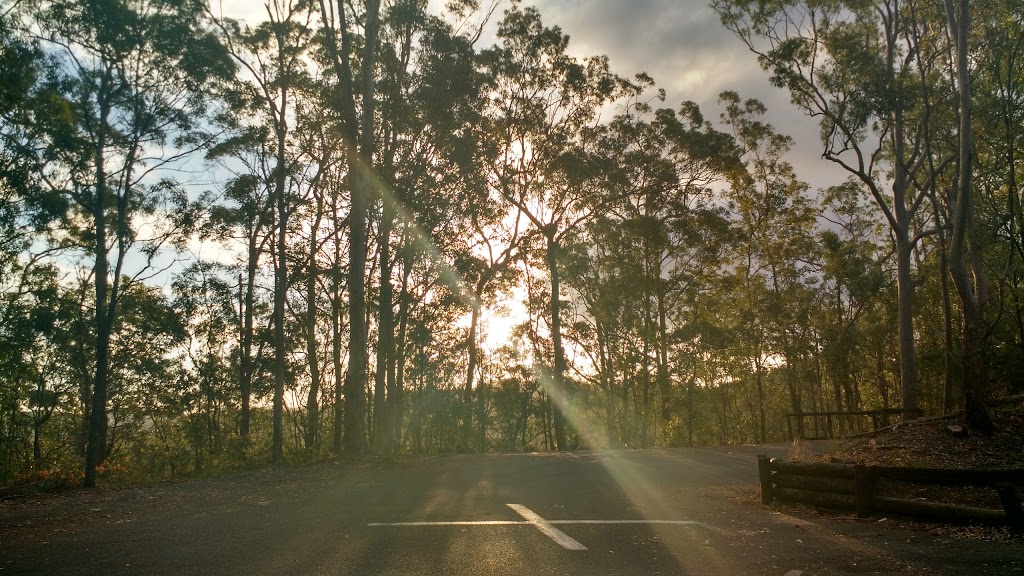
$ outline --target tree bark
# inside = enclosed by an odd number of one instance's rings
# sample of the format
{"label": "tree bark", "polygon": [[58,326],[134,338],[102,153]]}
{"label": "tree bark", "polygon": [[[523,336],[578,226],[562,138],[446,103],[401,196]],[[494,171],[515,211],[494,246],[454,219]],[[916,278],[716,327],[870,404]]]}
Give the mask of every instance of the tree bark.
{"label": "tree bark", "polygon": [[389,207],[392,201],[384,199],[383,213],[378,242],[380,263],[379,276],[379,299],[378,338],[375,381],[375,407],[374,416],[376,449],[379,454],[392,454],[391,442],[392,432],[390,413],[392,399],[387,393],[388,384],[390,379],[393,388],[393,375],[389,380],[389,374],[393,365],[394,347],[393,290],[391,282],[392,268],[390,244],[394,219],[393,207]]}
{"label": "tree bark", "polygon": [[[250,434],[250,406],[253,371],[252,352],[254,317],[255,281],[259,259],[259,252],[256,245],[256,225],[251,225],[249,231],[249,241],[244,292],[240,303],[242,320],[240,339],[239,385],[241,398],[241,409],[239,427],[239,433],[243,441],[248,441]],[[242,279],[240,275],[240,292],[242,289]],[[253,216],[252,221],[258,220],[258,216]]]}
{"label": "tree bark", "polygon": [[475,373],[477,368],[478,356],[477,334],[481,304],[481,291],[477,290],[473,297],[470,328],[467,344],[468,350],[467,372],[463,392],[462,444],[462,448],[468,448],[473,423],[472,410],[473,389]]}
{"label": "tree bark", "polygon": [[[970,427],[985,434],[992,434],[993,425],[987,404],[987,379],[984,358],[983,306],[986,298],[983,273],[980,263],[980,244],[972,241],[974,200],[971,188],[975,156],[972,125],[972,106],[968,46],[970,19],[970,0],[944,0],[951,37],[955,41],[956,71],[959,104],[958,179],[954,193],[955,203],[951,202],[953,227],[950,243],[949,266],[961,305],[962,314],[963,386],[967,420]],[[974,261],[973,267],[968,264],[968,255]]]}
{"label": "tree bark", "polygon": [[411,271],[411,260],[403,259],[404,265],[401,288],[399,296],[399,307],[398,334],[395,346],[395,352],[390,373],[394,373],[394,390],[389,392],[392,405],[390,410],[393,445],[394,454],[401,452],[403,439],[403,403],[405,372],[405,346],[407,334],[409,314],[409,302],[411,298],[408,292],[408,284]]}
{"label": "tree bark", "polygon": [[340,231],[342,224],[338,210],[338,194],[335,190],[332,200],[332,215],[334,250],[332,268],[332,357],[334,377],[334,396],[332,434],[332,451],[336,454],[341,454],[343,449],[343,388],[344,384],[341,337],[342,332],[341,319],[342,310],[341,291],[342,278],[341,267],[341,236]]}
{"label": "tree bark", "polygon": [[107,256],[106,207],[108,197],[104,157],[107,138],[106,130],[110,107],[105,96],[110,80],[109,71],[102,79],[99,94],[99,115],[97,127],[95,158],[95,192],[92,210],[94,219],[95,247],[94,278],[95,286],[96,356],[87,443],[84,486],[88,488],[95,487],[97,467],[102,464],[106,456],[107,416],[106,408],[109,361],[110,326],[108,308],[108,281],[109,269]]}
{"label": "tree bark", "polygon": [[[909,410],[918,408],[918,392],[916,382],[916,357],[913,327],[913,282],[911,274],[911,259],[913,247],[906,231],[894,231],[896,238],[898,308],[898,330],[900,361],[901,391],[902,407]],[[904,413],[903,420],[910,420],[916,417],[910,412]]]}
{"label": "tree bark", "polygon": [[355,457],[363,456],[367,449],[366,426],[366,388],[368,357],[368,347],[365,289],[365,272],[367,245],[367,216],[373,185],[375,89],[374,72],[380,22],[380,0],[367,0],[364,18],[364,41],[362,47],[362,120],[357,115],[355,99],[355,85],[350,56],[354,49],[353,32],[349,28],[348,6],[341,2],[328,8],[326,0],[319,0],[321,16],[327,24],[324,29],[327,50],[340,86],[338,95],[348,162],[351,197],[349,259],[349,319],[350,323],[349,364],[344,386],[345,396],[343,442],[345,454]]}
{"label": "tree bark", "polygon": [[353,175],[349,255],[349,319],[350,331],[349,354],[349,368],[345,384],[344,453],[354,457],[362,456],[367,450],[366,425],[365,418],[366,412],[367,329],[365,307],[365,274],[367,236],[366,227],[368,186],[355,159],[349,169],[357,171]]}
{"label": "tree bark", "polygon": [[673,415],[672,407],[671,386],[668,359],[669,339],[667,323],[666,297],[664,287],[659,275],[658,306],[659,327],[658,342],[658,354],[657,378],[661,401],[661,409],[663,437],[664,443],[668,444],[668,436],[669,424]]}
{"label": "tree bark", "polygon": [[564,383],[564,375],[566,364],[564,349],[562,345],[560,315],[560,300],[559,296],[560,286],[557,256],[559,246],[552,233],[547,233],[547,261],[549,268],[551,287],[551,313],[552,317],[551,334],[553,342],[554,364],[552,376],[551,395],[554,401],[553,420],[555,451],[567,450],[565,412],[568,407],[568,398]]}
{"label": "tree bark", "polygon": [[284,386],[286,377],[285,306],[287,283],[287,268],[286,247],[288,215],[286,197],[286,161],[285,150],[288,128],[286,114],[288,92],[286,87],[281,87],[281,106],[278,112],[276,131],[278,151],[274,175],[277,235],[276,242],[276,257],[274,303],[274,344],[275,352],[273,409],[272,462],[276,465],[282,464],[284,459],[283,444],[283,406]]}
{"label": "tree bark", "polygon": [[317,351],[316,332],[316,318],[317,314],[316,297],[316,289],[318,276],[317,255],[318,248],[317,233],[323,216],[323,202],[317,197],[316,215],[310,231],[306,286],[306,352],[310,381],[306,405],[307,416],[304,443],[308,455],[314,455],[318,444],[320,421],[319,407],[320,373]]}

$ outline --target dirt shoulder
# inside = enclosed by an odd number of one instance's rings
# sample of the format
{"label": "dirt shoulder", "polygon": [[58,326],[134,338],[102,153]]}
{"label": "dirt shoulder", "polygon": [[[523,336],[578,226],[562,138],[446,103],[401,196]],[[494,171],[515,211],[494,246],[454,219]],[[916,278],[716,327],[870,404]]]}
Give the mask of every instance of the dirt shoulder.
{"label": "dirt shoulder", "polygon": [[[823,454],[805,456],[801,460],[875,465],[965,469],[995,469],[1024,468],[1024,412],[1017,406],[992,411],[996,431],[990,436],[972,432],[962,415],[918,420],[899,424],[874,434],[840,441],[833,449]],[[801,509],[813,514],[848,519],[852,521],[884,523],[908,529],[925,531],[937,536],[986,540],[1024,542],[1024,535],[1012,533],[1006,526],[960,525],[922,521],[908,518],[875,516],[867,519],[857,519],[856,515],[787,504],[777,504],[796,513]],[[1003,507],[994,489],[988,486],[942,487],[893,482],[878,486],[887,495],[916,500],[998,509]],[[1024,495],[1024,486],[1017,486],[1018,494]],[[801,453],[798,446],[793,453]]]}
{"label": "dirt shoulder", "polygon": [[851,439],[841,442],[837,449],[820,458],[827,461],[899,466],[975,469],[1024,468],[1024,411],[1017,409],[1002,409],[993,412],[994,432],[991,436],[972,432],[961,414],[945,418],[926,419],[899,424],[892,428],[871,436]]}

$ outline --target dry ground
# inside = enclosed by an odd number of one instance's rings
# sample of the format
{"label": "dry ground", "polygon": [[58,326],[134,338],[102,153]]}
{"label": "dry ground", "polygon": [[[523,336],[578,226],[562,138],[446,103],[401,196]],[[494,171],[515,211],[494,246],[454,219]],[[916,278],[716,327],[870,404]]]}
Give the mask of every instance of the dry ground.
{"label": "dry ground", "polygon": [[[927,419],[905,423],[871,437],[855,438],[842,442],[837,450],[824,456],[827,461],[884,465],[952,468],[1024,468],[1024,412],[1019,409],[1003,409],[992,412],[996,431],[990,436],[971,432],[962,415],[939,419]],[[963,436],[954,435],[949,426],[959,426],[963,431]]]}
{"label": "dry ground", "polygon": [[[845,463],[859,463],[879,465],[971,469],[1024,468],[1024,411],[1019,406],[993,410],[995,432],[990,436],[971,432],[962,414],[941,418],[924,419],[900,424],[872,435],[840,441],[834,450],[818,456],[810,456],[801,459]],[[986,486],[972,486],[952,488],[896,483],[878,487],[893,496],[963,505],[1001,509],[1001,503],[994,489]],[[929,531],[937,535],[977,539],[1024,541],[1024,535],[1011,533],[1005,526],[962,526],[934,523],[902,518],[875,517],[860,521],[894,523],[906,528]],[[800,457],[800,446],[795,444],[794,455]],[[1024,497],[1024,486],[1017,486],[1018,493]],[[962,433],[954,434],[950,427],[958,427]]]}

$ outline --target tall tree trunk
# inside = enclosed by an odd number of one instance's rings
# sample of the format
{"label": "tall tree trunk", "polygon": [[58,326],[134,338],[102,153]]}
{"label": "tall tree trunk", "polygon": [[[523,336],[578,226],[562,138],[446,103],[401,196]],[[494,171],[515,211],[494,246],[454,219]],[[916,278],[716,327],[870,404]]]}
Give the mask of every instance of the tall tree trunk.
{"label": "tall tree trunk", "polygon": [[666,296],[663,282],[661,282],[659,272],[658,306],[659,332],[657,341],[658,347],[658,355],[657,378],[659,391],[661,399],[661,421],[663,441],[667,446],[669,430],[669,424],[673,416],[670,378],[668,360],[669,339],[667,326]]}
{"label": "tall tree trunk", "polygon": [[254,318],[255,277],[256,277],[259,255],[256,245],[255,230],[251,227],[249,231],[249,236],[247,262],[243,289],[243,279],[241,273],[239,278],[241,327],[240,340],[239,385],[241,400],[241,408],[239,426],[239,433],[244,442],[249,441],[250,431],[250,407],[253,370],[252,353]]}
{"label": "tall tree trunk", "polygon": [[334,382],[332,436],[332,451],[336,454],[341,454],[343,447],[342,441],[343,401],[343,388],[344,380],[343,373],[341,337],[342,333],[341,318],[341,290],[342,276],[340,266],[341,251],[340,246],[340,233],[341,223],[338,216],[337,201],[336,195],[332,202],[332,206],[334,250],[332,266],[332,299],[331,303],[332,325],[332,357]]}
{"label": "tall tree trunk", "polygon": [[348,14],[348,4],[343,2],[328,4],[327,0],[319,0],[321,17],[324,21],[325,45],[340,86],[338,93],[348,163],[351,197],[349,259],[349,319],[350,323],[349,364],[344,386],[345,396],[343,442],[345,453],[357,457],[363,455],[367,449],[366,426],[366,373],[368,361],[368,346],[365,292],[365,272],[367,245],[367,218],[369,201],[372,195],[374,148],[374,124],[375,62],[380,22],[380,0],[367,0],[363,19],[364,39],[362,46],[362,120],[358,117],[355,99],[355,81],[351,59],[354,48],[353,33],[348,26],[357,18]]}
{"label": "tall tree trunk", "polygon": [[[369,202],[373,195],[373,183],[375,91],[375,59],[378,41],[380,0],[367,0],[364,21],[364,39],[362,65],[362,120],[358,129],[360,145],[357,154],[350,153],[350,173],[354,174],[352,192],[349,284],[350,288],[350,321],[349,372],[346,382],[345,451],[353,456],[361,456],[367,451],[366,422],[366,392],[368,357],[368,331],[366,311],[365,276],[367,245],[367,222]],[[348,89],[346,105],[352,137],[356,136],[354,96]],[[351,82],[350,70],[346,70],[344,81]],[[351,47],[351,38],[343,42]],[[346,35],[351,33],[344,29]]]}
{"label": "tall tree trunk", "polygon": [[[893,146],[895,158],[894,179],[892,187],[893,199],[893,216],[895,223],[889,223],[896,241],[898,308],[898,323],[902,408],[909,410],[918,409],[918,392],[916,364],[916,355],[913,325],[913,297],[914,285],[911,273],[911,267],[914,242],[911,237],[911,229],[914,213],[907,205],[908,192],[910,188],[910,178],[906,166],[907,153],[906,148],[905,122],[902,109],[894,111]],[[908,412],[903,415],[904,420],[915,419],[916,415]],[[892,60],[894,49],[890,48],[886,54]]]}
{"label": "tall tree trunk", "polygon": [[387,401],[386,405],[387,417],[385,424],[385,430],[388,453],[393,455],[398,453],[400,447],[397,443],[398,436],[395,424],[395,412],[400,412],[399,406],[401,399],[398,389],[397,370],[397,346],[401,345],[396,340],[394,334],[394,320],[392,316],[391,323],[390,351],[386,369],[387,373]]}
{"label": "tall tree trunk", "polygon": [[108,300],[108,284],[109,266],[107,257],[106,208],[108,197],[105,169],[105,150],[107,139],[106,131],[110,108],[105,96],[110,80],[109,72],[103,77],[99,94],[99,120],[97,124],[95,170],[95,197],[93,207],[95,242],[94,246],[95,258],[94,268],[96,335],[96,359],[92,393],[86,455],[86,467],[83,486],[90,488],[96,486],[96,468],[105,461],[108,422],[106,409],[109,362],[109,346],[112,326]]}
{"label": "tall tree trunk", "polygon": [[759,414],[759,424],[758,429],[759,433],[758,442],[762,443],[766,442],[766,415],[763,367],[763,363],[760,357],[755,359],[755,378],[757,391]]}
{"label": "tall tree trunk", "polygon": [[[650,360],[652,349],[653,328],[652,307],[654,273],[652,263],[652,250],[649,239],[642,238],[642,268],[643,272],[642,295],[642,326],[641,335],[642,339],[641,380],[641,448],[648,448],[650,444],[650,431],[652,415]],[[645,212],[649,215],[651,204],[649,197],[645,205]]]}
{"label": "tall tree trunk", "polygon": [[693,436],[694,436],[693,414],[694,402],[694,391],[696,376],[696,366],[694,366],[693,372],[687,382],[687,430],[688,446],[692,447],[694,444]]}
{"label": "tall tree trunk", "polygon": [[[907,231],[895,231],[896,240],[898,308],[898,330],[900,361],[901,393],[902,407],[908,410],[918,409],[918,392],[916,382],[916,357],[913,327],[913,281],[911,275],[911,259],[913,246]],[[904,420],[915,419],[913,413],[904,413]]]}
{"label": "tall tree trunk", "polygon": [[280,465],[284,461],[283,441],[284,430],[283,421],[283,400],[286,375],[285,308],[285,301],[287,285],[287,260],[286,256],[287,220],[288,216],[286,197],[286,161],[285,150],[288,127],[284,112],[287,108],[287,89],[282,87],[281,94],[282,103],[276,128],[277,134],[277,158],[274,172],[277,234],[276,243],[276,256],[274,304],[274,344],[275,352],[273,410],[272,463]]}
{"label": "tall tree trunk", "polygon": [[317,257],[318,247],[317,234],[323,215],[323,201],[317,197],[316,215],[310,232],[306,286],[306,353],[310,379],[310,385],[306,401],[307,418],[304,442],[307,453],[314,456],[318,442],[320,423],[319,404],[320,376],[316,336],[316,319],[317,315],[316,296],[316,290],[318,275]]}
{"label": "tall tree trunk", "polygon": [[614,400],[612,396],[611,383],[614,377],[609,373],[611,368],[607,340],[607,329],[602,321],[596,320],[596,334],[598,346],[599,374],[599,381],[603,394],[605,413],[604,423],[605,431],[605,448],[612,448],[614,444]]}
{"label": "tall tree trunk", "polygon": [[468,350],[468,358],[465,382],[463,390],[462,407],[463,412],[461,438],[462,448],[468,448],[473,424],[472,406],[474,378],[477,369],[478,355],[477,335],[481,304],[481,295],[479,289],[473,296],[470,329],[467,342]]}
{"label": "tall tree trunk", "polygon": [[558,244],[554,237],[553,232],[548,232],[547,237],[547,261],[549,268],[551,287],[551,313],[552,317],[551,334],[553,342],[554,362],[551,395],[554,401],[553,419],[555,450],[561,451],[567,448],[565,412],[568,408],[568,400],[564,382],[564,375],[566,364],[565,355],[562,343],[560,317],[560,300],[559,295],[560,287],[557,255],[559,248]]}
{"label": "tall tree trunk", "polygon": [[[944,375],[943,386],[943,414],[950,414],[953,410],[954,386],[956,361],[954,357],[954,347],[951,297],[949,283],[949,254],[947,249],[940,255],[940,267],[943,314],[944,351],[943,358]],[[940,226],[939,236],[940,246],[946,246],[945,235]]]}
{"label": "tall tree trunk", "polygon": [[390,411],[392,399],[387,395],[388,377],[394,358],[393,288],[391,282],[392,268],[390,244],[394,220],[393,200],[384,199],[383,213],[378,242],[380,263],[379,276],[380,280],[378,306],[379,310],[378,327],[378,338],[375,381],[375,409],[374,414],[376,449],[378,454],[386,455],[392,453],[391,439],[393,429],[391,425]]}
{"label": "tall tree trunk", "polygon": [[353,178],[349,254],[349,322],[350,326],[349,367],[345,385],[344,440],[345,452],[357,458],[366,452],[367,444],[365,419],[366,415],[367,332],[365,302],[365,275],[367,233],[366,228],[368,186],[357,162],[353,160],[351,170],[356,171]]}
{"label": "tall tree trunk", "polygon": [[[652,347],[651,340],[653,335],[651,314],[650,275],[647,262],[647,257],[645,253],[644,263],[645,285],[642,296],[643,302],[641,361],[641,371],[640,375],[641,385],[640,424],[640,448],[648,448],[650,444],[651,408],[650,356]],[[647,252],[646,246],[644,252]]]}
{"label": "tall tree trunk", "polygon": [[401,451],[403,438],[403,404],[405,369],[405,347],[408,325],[410,296],[408,292],[408,284],[411,271],[411,262],[403,258],[404,266],[401,287],[399,297],[399,307],[398,334],[395,346],[395,352],[390,373],[394,372],[394,388],[388,392],[392,403],[390,412],[393,443],[393,451],[396,455]]}
{"label": "tall tree trunk", "polygon": [[[984,360],[984,346],[983,308],[986,296],[980,254],[980,246],[973,237],[974,196],[971,189],[975,156],[972,126],[972,106],[968,46],[970,22],[970,0],[945,0],[948,25],[955,44],[957,86],[959,107],[958,180],[953,196],[955,203],[951,202],[953,227],[950,245],[950,270],[959,298],[963,317],[962,331],[963,369],[965,410],[969,426],[988,435],[992,433],[993,425],[987,404],[987,378]],[[969,265],[969,256],[973,265]]]}

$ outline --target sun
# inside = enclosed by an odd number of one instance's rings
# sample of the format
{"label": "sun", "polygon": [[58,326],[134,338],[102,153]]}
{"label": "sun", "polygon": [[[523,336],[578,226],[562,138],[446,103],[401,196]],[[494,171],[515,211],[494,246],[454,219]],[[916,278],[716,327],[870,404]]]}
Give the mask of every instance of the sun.
{"label": "sun", "polygon": [[512,338],[514,328],[528,318],[520,302],[506,302],[493,307],[489,307],[481,312],[480,333],[479,345],[484,352],[489,355],[494,353],[497,349],[509,343]]}

